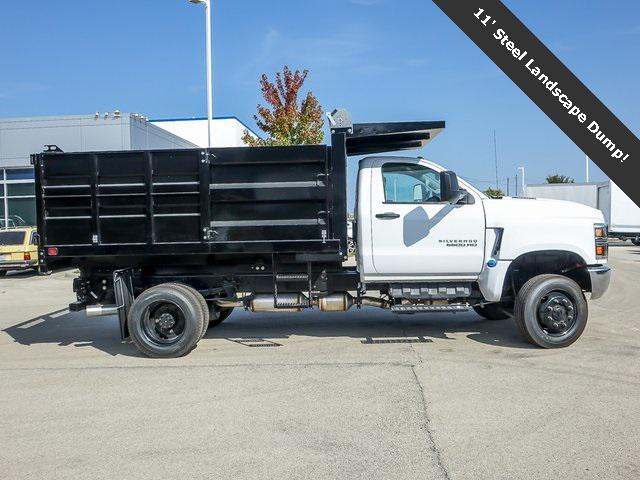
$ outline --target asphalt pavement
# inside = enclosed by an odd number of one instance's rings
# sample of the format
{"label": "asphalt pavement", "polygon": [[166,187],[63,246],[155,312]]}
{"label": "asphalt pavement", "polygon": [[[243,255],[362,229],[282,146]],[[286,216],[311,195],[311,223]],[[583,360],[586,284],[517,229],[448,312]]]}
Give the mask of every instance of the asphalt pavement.
{"label": "asphalt pavement", "polygon": [[0,280],[0,477],[8,479],[108,479],[116,478],[289,479],[640,479],[640,248],[628,245],[609,249],[614,273],[611,289],[603,299],[589,303],[591,321],[581,339],[568,349],[542,350],[523,342],[511,321],[486,321],[472,313],[399,316],[370,308],[346,313],[258,314],[234,312],[224,324],[210,331],[189,356],[173,360],[153,360],[140,356],[132,345],[120,343],[116,318],[86,319],[83,313],[69,313],[65,308],[72,299],[72,272],[60,272],[48,277],[16,273]]}

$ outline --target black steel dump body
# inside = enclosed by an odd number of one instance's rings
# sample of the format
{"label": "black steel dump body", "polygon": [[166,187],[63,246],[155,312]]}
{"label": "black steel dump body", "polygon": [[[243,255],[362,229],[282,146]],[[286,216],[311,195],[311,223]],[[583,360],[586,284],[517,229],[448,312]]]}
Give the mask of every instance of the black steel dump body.
{"label": "black steel dump body", "polygon": [[72,264],[141,265],[158,261],[158,257],[182,256],[185,263],[199,262],[198,258],[223,255],[264,254],[292,254],[308,260],[343,262],[347,251],[347,207],[346,164],[348,155],[354,155],[419,147],[429,140],[432,130],[444,128],[444,122],[420,122],[416,123],[344,125],[332,126],[331,145],[249,148],[237,148],[71,153],[47,152],[31,156],[36,174],[36,198],[41,258],[50,264],[66,259]]}
{"label": "black steel dump body", "polygon": [[326,146],[302,146],[296,147],[204,149],[79,153],[47,153],[36,156],[39,226],[42,246],[58,248],[57,257],[232,253],[259,252],[328,252],[339,254],[346,251],[345,167],[344,158],[335,158]]}

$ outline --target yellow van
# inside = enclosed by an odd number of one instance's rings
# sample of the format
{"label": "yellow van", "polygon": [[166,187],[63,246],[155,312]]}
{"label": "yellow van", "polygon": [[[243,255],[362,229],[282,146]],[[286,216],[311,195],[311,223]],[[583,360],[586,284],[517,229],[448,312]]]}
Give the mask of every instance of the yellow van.
{"label": "yellow van", "polygon": [[9,270],[17,270],[38,269],[38,249],[36,227],[19,227],[0,230],[0,276],[5,276]]}

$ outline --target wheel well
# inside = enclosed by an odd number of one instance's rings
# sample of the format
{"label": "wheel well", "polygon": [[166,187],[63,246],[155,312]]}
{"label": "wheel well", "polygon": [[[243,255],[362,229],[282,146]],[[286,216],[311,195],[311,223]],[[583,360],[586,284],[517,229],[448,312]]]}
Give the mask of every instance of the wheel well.
{"label": "wheel well", "polygon": [[503,286],[502,299],[513,299],[528,280],[538,275],[545,274],[556,274],[565,276],[572,279],[585,291],[591,291],[591,280],[586,268],[587,264],[581,256],[573,252],[565,251],[541,251],[526,253],[515,259],[511,264],[507,272]]}

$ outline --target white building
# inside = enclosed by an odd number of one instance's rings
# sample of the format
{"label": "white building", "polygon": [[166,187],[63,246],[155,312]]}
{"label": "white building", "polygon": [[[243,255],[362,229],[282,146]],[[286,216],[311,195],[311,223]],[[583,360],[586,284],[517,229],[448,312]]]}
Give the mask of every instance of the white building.
{"label": "white building", "polygon": [[[208,147],[207,122],[207,118],[176,118],[174,119],[163,119],[151,120],[150,123],[163,129],[200,147]],[[228,147],[239,147],[246,146],[242,139],[246,132],[255,137],[258,137],[250,128],[236,117],[217,117],[213,119],[212,130],[212,146],[221,148]]]}
{"label": "white building", "polygon": [[[207,120],[199,118],[183,119],[172,119],[151,121],[139,114],[114,111],[91,114],[48,117],[0,118],[0,228],[25,223],[34,225],[36,221],[34,172],[30,162],[30,154],[41,152],[46,144],[56,145],[65,152],[198,148],[207,147]],[[214,147],[232,147],[243,146],[242,137],[246,130],[255,135],[247,126],[234,117],[216,118],[212,127]]]}

